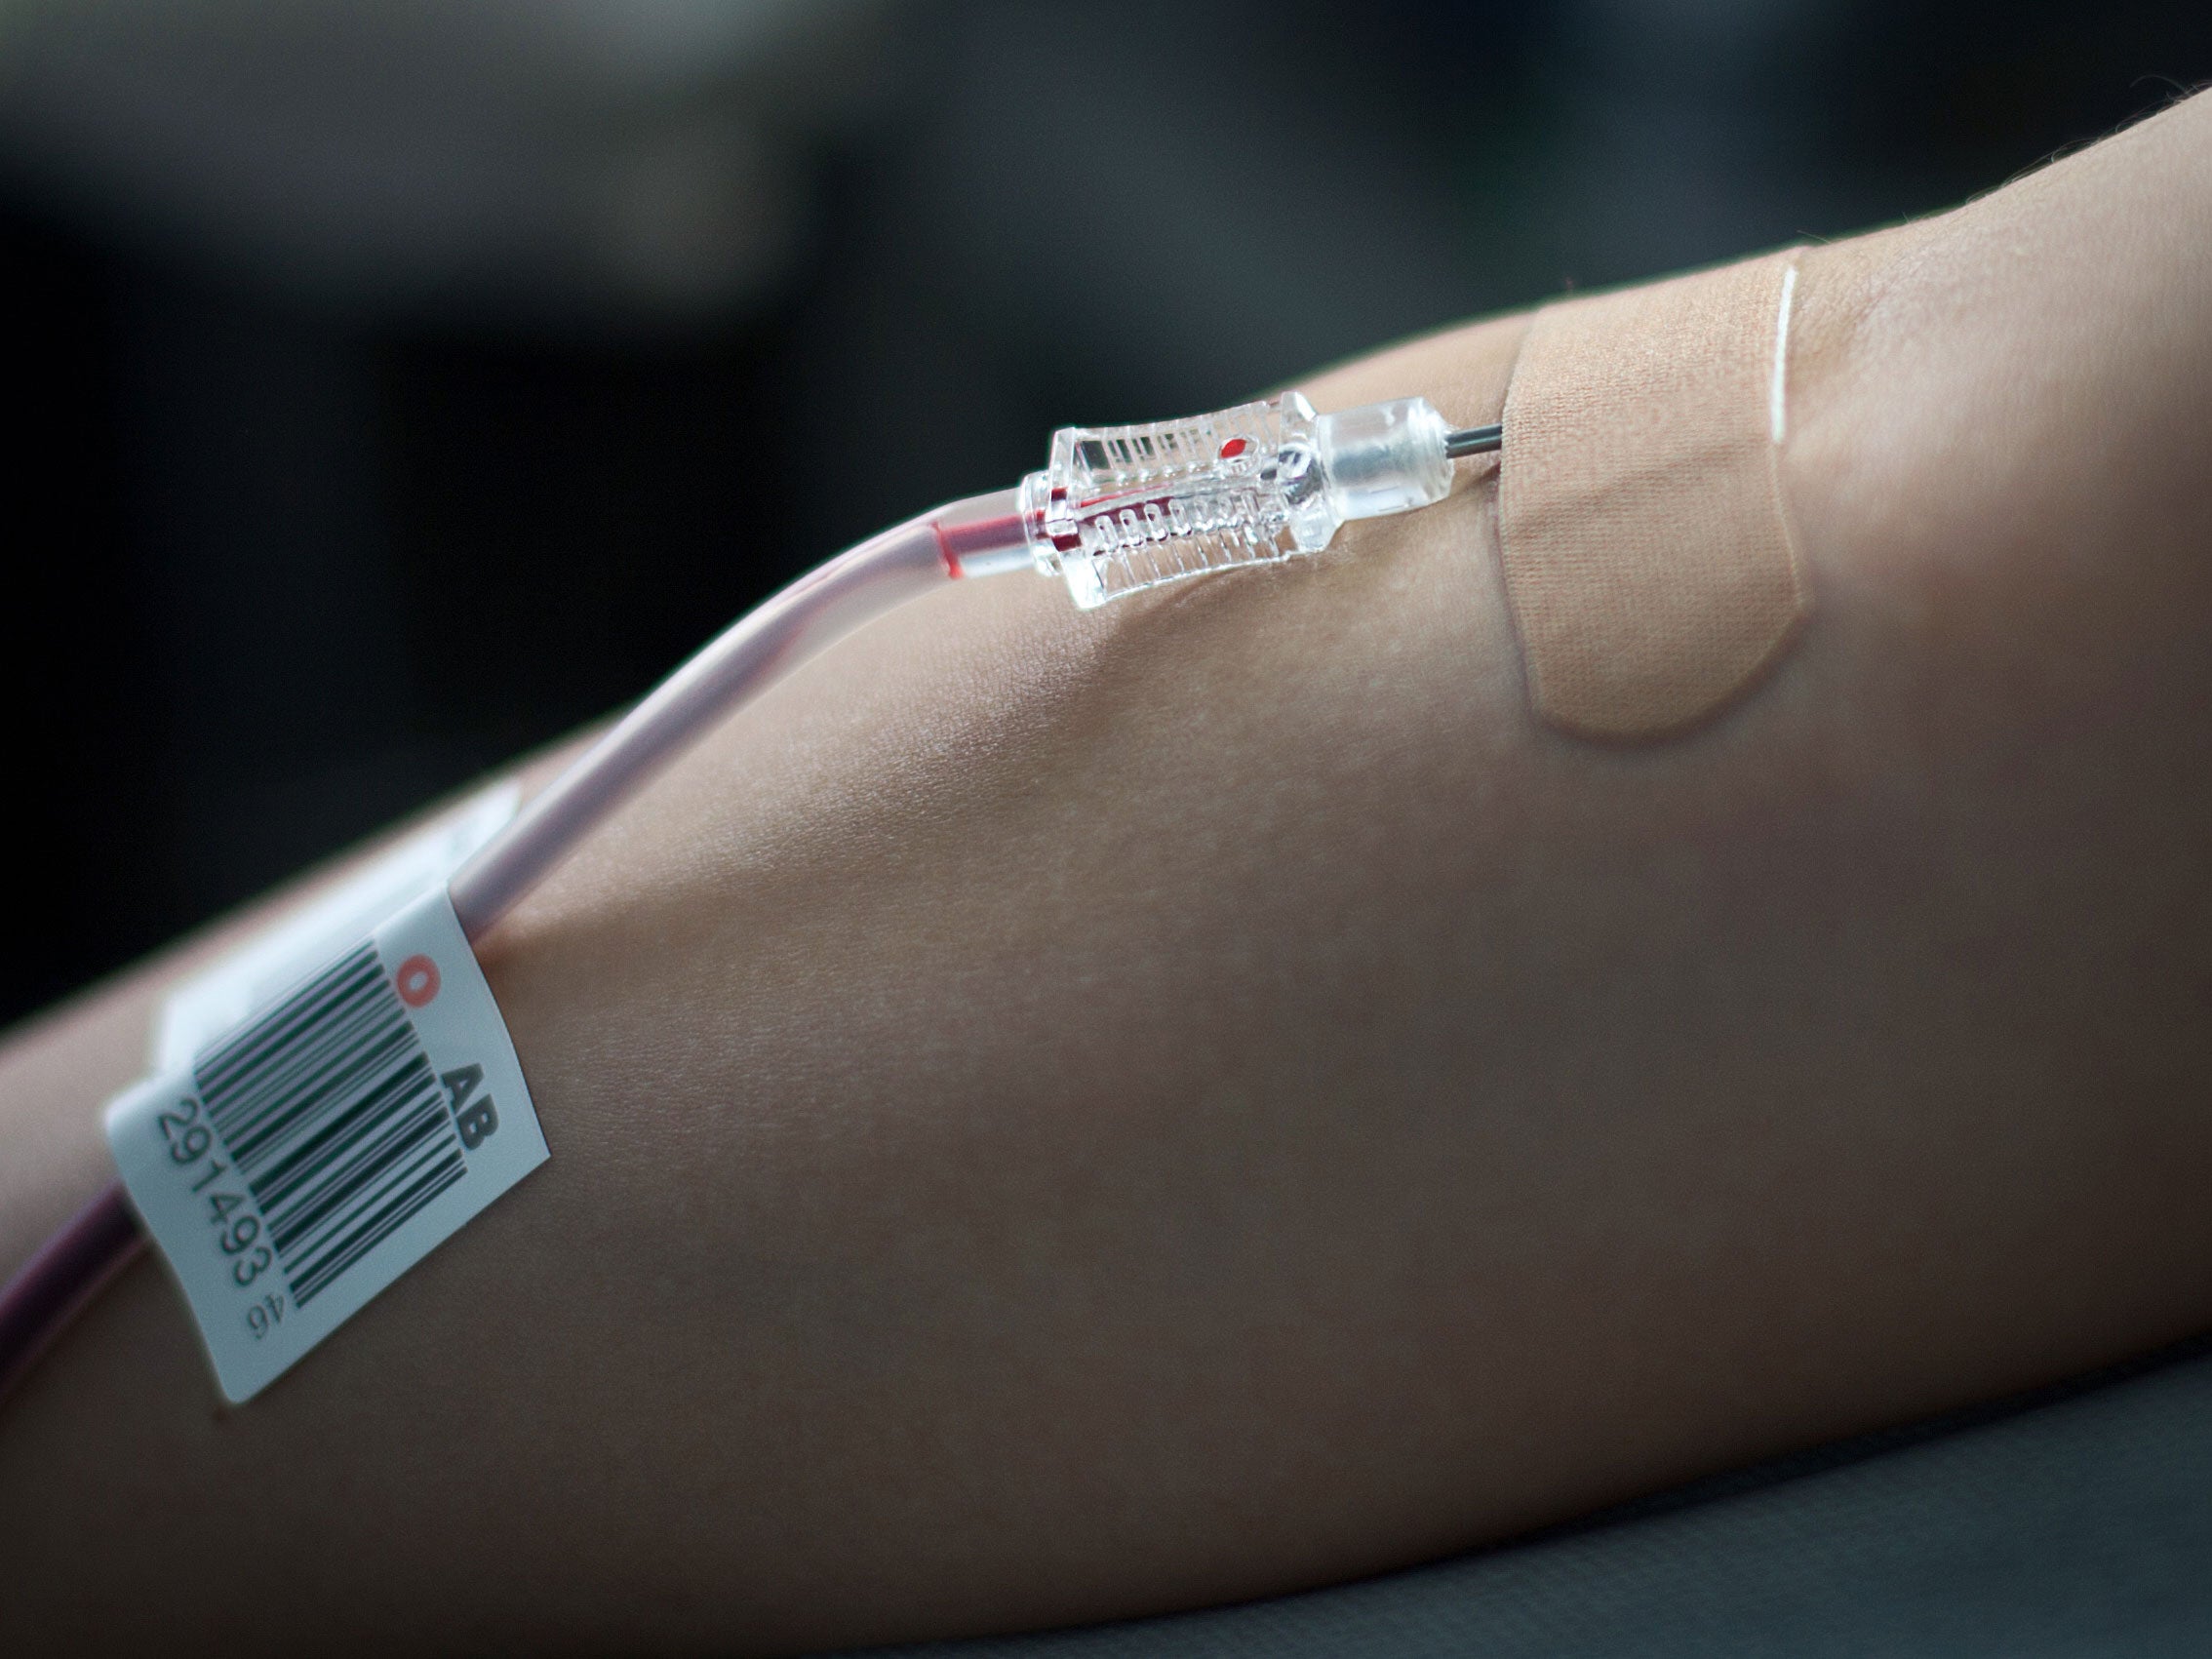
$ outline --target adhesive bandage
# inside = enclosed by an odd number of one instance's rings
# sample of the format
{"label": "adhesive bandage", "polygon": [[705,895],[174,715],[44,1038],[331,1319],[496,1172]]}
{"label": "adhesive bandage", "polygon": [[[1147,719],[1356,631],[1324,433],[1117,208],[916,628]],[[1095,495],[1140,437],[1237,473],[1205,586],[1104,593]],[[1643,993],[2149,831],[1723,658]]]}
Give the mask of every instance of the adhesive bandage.
{"label": "adhesive bandage", "polygon": [[1555,304],[1536,315],[1517,364],[1504,411],[1498,523],[1505,580],[1535,711],[1560,729],[1594,738],[1638,741],[1682,731],[1715,714],[1771,665],[1807,612],[1810,598],[1779,490],[1778,450],[1786,435],[1789,321],[1797,285],[1794,251],[1651,287]]}

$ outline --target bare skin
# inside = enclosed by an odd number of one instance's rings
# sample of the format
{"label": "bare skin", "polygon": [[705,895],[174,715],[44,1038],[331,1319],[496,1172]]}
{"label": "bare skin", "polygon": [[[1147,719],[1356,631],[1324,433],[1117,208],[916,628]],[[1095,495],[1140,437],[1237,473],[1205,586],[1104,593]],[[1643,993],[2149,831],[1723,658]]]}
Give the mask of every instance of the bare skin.
{"label": "bare skin", "polygon": [[[1497,573],[1488,475],[1429,513],[1356,529],[1311,567],[1198,585],[1080,618],[1043,582],[963,584],[889,619],[712,737],[501,927],[484,951],[556,1157],[248,1409],[219,1410],[175,1295],[151,1265],[127,1276],[0,1414],[0,1647],[225,1652],[467,1647],[774,1650],[1061,1623],[1267,1594],[1437,1556],[1728,1464],[2068,1374],[2212,1323],[2212,787],[2203,718],[2212,690],[2212,104],[2200,99],[1948,217],[1806,256],[1785,477],[1818,597],[1814,623],[1766,686],[1694,737],[1639,750],[1575,743],[1530,723]],[[17,1261],[103,1174],[97,1103],[134,1072],[162,963],[17,1035],[0,1063],[0,1260]],[[1307,383],[1322,407],[1421,391],[1461,423],[1497,417],[1522,322],[1510,318],[1411,344]]]}

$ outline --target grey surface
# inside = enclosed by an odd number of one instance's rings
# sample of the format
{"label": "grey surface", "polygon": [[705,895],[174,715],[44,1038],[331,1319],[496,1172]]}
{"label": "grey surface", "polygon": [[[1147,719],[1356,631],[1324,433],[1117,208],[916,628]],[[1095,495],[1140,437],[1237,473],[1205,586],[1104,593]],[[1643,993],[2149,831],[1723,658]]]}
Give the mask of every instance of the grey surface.
{"label": "grey surface", "polygon": [[1466,1656],[1880,1655],[2212,1654],[2212,1357],[2201,1342],[2147,1369],[1927,1429],[1846,1444],[1685,1490],[1589,1526],[1357,1585],[1231,1608],[1038,1636],[890,1650],[917,1659],[1188,1659],[1217,1655],[1399,1659]]}

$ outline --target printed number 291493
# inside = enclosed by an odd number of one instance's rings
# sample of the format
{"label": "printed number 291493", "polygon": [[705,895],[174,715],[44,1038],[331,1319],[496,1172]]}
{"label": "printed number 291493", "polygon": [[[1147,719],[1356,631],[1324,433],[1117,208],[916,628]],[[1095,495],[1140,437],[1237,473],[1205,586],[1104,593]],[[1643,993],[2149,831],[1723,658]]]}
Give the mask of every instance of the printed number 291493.
{"label": "printed number 291493", "polygon": [[[217,1249],[231,1260],[230,1277],[239,1287],[251,1286],[273,1263],[272,1249],[262,1239],[263,1226],[246,1194],[227,1190],[217,1184],[222,1176],[235,1172],[216,1155],[213,1129],[201,1118],[201,1102],[192,1096],[182,1096],[174,1107],[157,1113],[157,1125],[167,1143],[169,1159],[184,1174],[193,1174],[204,1158],[207,1165],[190,1180],[190,1193],[207,1196],[209,1223]],[[256,1304],[269,1324],[282,1315]],[[264,1333],[264,1327],[256,1325],[257,1336]]]}

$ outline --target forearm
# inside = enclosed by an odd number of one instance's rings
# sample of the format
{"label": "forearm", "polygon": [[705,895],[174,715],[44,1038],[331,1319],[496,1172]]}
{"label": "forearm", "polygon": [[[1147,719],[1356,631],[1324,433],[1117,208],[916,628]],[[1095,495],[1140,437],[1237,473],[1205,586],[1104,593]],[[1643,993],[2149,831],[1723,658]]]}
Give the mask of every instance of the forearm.
{"label": "forearm", "polygon": [[[1499,581],[1487,482],[1408,520],[1355,528],[1323,561],[1072,618],[1045,583],[960,586],[892,617],[710,739],[493,936],[484,952],[556,1157],[247,1411],[218,1417],[168,1288],[142,1271],[93,1316],[0,1420],[0,1556],[24,1573],[26,1633],[177,1631],[115,1587],[185,1581],[242,1560],[302,1587],[265,1639],[793,1645],[1040,1623],[1253,1594],[1418,1559],[1733,1461],[2079,1369],[2212,1321],[2207,923],[2207,111],[2196,106],[1954,217],[1806,257],[1785,481],[1817,598],[1814,623],[1770,683],[1700,735],[1640,750],[1580,744],[1530,723]],[[1521,324],[1511,319],[1406,347],[1311,385],[1323,406],[1421,391],[1464,424],[1497,417]],[[4,1081],[8,1133],[41,1116],[21,1093],[64,1075],[17,1056]],[[75,1117],[32,1144],[49,1170],[96,1162]]]}

